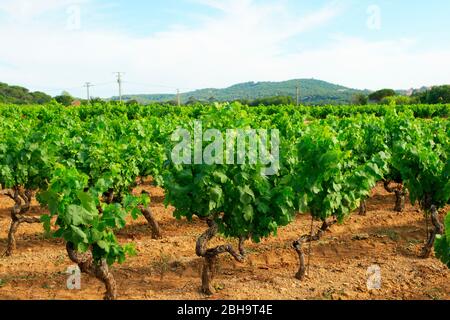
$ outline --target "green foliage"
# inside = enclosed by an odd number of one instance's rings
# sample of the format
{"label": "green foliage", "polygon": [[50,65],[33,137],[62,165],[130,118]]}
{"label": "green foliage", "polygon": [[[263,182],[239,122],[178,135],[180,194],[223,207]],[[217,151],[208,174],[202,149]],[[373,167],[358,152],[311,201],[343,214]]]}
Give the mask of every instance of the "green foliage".
{"label": "green foliage", "polygon": [[[403,181],[410,192],[410,196],[412,203],[418,201],[424,210],[429,211],[432,205],[442,208],[449,202],[450,198],[450,133],[448,130],[448,121],[436,121],[432,123],[422,121],[420,122],[412,118],[411,115],[405,115],[400,122],[401,126],[396,132],[404,131],[402,139],[397,139],[393,144],[393,167],[400,172]],[[390,129],[390,132],[394,132],[395,127]]]}
{"label": "green foliage", "polygon": [[391,96],[384,98],[379,102],[383,105],[397,106],[398,105],[412,105],[417,103],[418,101],[418,99],[413,97],[403,96]]}
{"label": "green foliage", "polygon": [[[129,250],[116,242],[115,231],[124,227],[127,214],[135,218],[140,214],[139,205],[147,205],[151,199],[131,196],[137,178],[152,176],[156,184],[163,185],[166,191],[166,203],[174,205],[176,218],[215,218],[223,235],[233,237],[250,236],[256,241],[276,233],[279,227],[289,224],[297,212],[310,213],[319,220],[335,215],[341,220],[345,219],[369,193],[374,184],[383,178],[404,180],[414,199],[418,199],[426,209],[429,202],[440,207],[449,202],[449,140],[450,136],[449,105],[343,106],[299,107],[290,105],[249,107],[239,104],[194,105],[189,107],[108,103],[100,101],[74,108],[66,108],[56,103],[40,106],[0,105],[0,185],[7,188],[23,187],[29,190],[40,191],[38,200],[49,209],[50,215],[42,217],[45,227],[59,237],[74,244],[78,251],[92,250],[96,260],[107,259],[109,263],[122,262]],[[280,160],[278,172],[270,177],[262,175],[263,164],[258,163],[239,165],[176,165],[169,159],[175,143],[170,140],[175,128],[185,128],[192,134],[193,119],[202,121],[204,129],[214,128],[225,134],[227,129],[278,129],[280,134]],[[113,194],[113,203],[108,203],[106,195]]]}
{"label": "green foliage", "polygon": [[46,135],[39,131],[34,131],[32,127],[36,121],[24,119],[20,122],[14,121],[3,121],[1,128],[2,132],[0,142],[0,184],[6,188],[13,188],[17,186],[21,186],[31,190],[41,187],[50,173],[55,150],[51,142],[45,139]]}
{"label": "green foliage", "polygon": [[352,101],[353,99],[353,104],[358,105],[367,105],[369,100],[368,96],[362,93],[359,93],[354,95]]}
{"label": "green foliage", "polygon": [[445,231],[444,235],[437,235],[437,238],[435,244],[435,248],[436,256],[444,263],[450,268],[450,213],[448,213],[445,219],[444,223],[445,227]]}
{"label": "green foliage", "polygon": [[[129,246],[120,247],[113,232],[125,226],[125,216],[130,213],[134,219],[140,215],[139,204],[147,205],[149,201],[145,195],[137,198],[131,196],[130,192],[136,184],[136,178],[152,175],[157,182],[161,182],[160,174],[165,153],[161,143],[161,123],[154,120],[140,120],[130,121],[120,115],[120,110],[109,107],[88,106],[77,109],[65,109],[58,105],[50,105],[43,107],[24,107],[19,110],[13,107],[0,107],[0,183],[2,187],[29,190],[41,190],[38,198],[43,206],[49,206],[51,215],[42,217],[48,233],[55,216],[56,236],[74,244],[76,249],[82,252],[92,250],[95,260],[106,259],[109,263],[122,262],[126,254],[131,252]],[[103,194],[114,192],[114,203],[106,203]]]}
{"label": "green foliage", "polygon": [[338,139],[336,134],[330,127],[322,126],[310,126],[298,142],[298,163],[294,172],[295,189],[299,196],[299,208],[301,212],[310,212],[314,218],[324,220],[332,216],[337,217],[341,222],[355,209],[359,206],[361,200],[365,199],[377,182],[381,180],[388,169],[387,164],[390,157],[384,152],[380,152],[367,161],[361,164],[358,163],[351,150],[346,150],[346,142]]}
{"label": "green foliage", "polygon": [[[164,183],[166,191],[166,204],[172,204],[175,208],[174,215],[178,218],[186,217],[191,220],[194,215],[203,218],[213,218],[218,223],[220,232],[225,235],[236,238],[250,236],[257,242],[262,238],[276,233],[278,227],[286,225],[292,221],[295,211],[294,194],[291,186],[278,175],[272,176],[266,176],[262,174],[263,167],[261,163],[255,164],[216,165],[199,164],[195,165],[178,165],[168,162],[166,168]],[[201,118],[204,129],[213,128],[220,130],[225,133],[227,128],[238,127],[246,127],[251,124],[256,124],[252,117],[238,106],[234,107],[217,108],[214,113],[207,114]]]}
{"label": "green foliage", "polygon": [[443,86],[437,86],[430,89],[422,93],[418,94],[419,100],[423,103],[431,104],[435,104],[450,103],[450,85],[445,85]]}
{"label": "green foliage", "polygon": [[295,103],[293,98],[289,96],[276,96],[274,97],[260,98],[252,101],[248,104],[251,106],[277,106],[294,105]]}
{"label": "green foliage", "polygon": [[57,230],[53,233],[54,237],[62,238],[67,242],[72,243],[77,251],[81,253],[92,250],[95,262],[105,258],[108,264],[116,262],[123,263],[127,254],[134,254],[133,246],[127,245],[123,246],[118,243],[113,231],[125,227],[127,213],[133,211],[138,203],[128,200],[123,204],[105,204],[100,201],[101,195],[111,187],[106,181],[100,180],[94,186],[89,188],[89,177],[79,172],[74,168],[68,168],[57,165],[47,190],[39,192],[38,199],[42,205],[48,206],[51,214],[42,216],[42,221],[47,232],[51,231],[52,218],[56,217],[55,223]]}
{"label": "green foliage", "polygon": [[388,97],[395,96],[397,95],[395,91],[391,89],[384,89],[380,90],[370,94],[369,96],[369,100],[372,101],[377,102],[381,102],[384,98]]}
{"label": "green foliage", "polygon": [[64,106],[70,106],[75,100],[74,98],[69,95],[59,95],[61,96],[56,96],[54,99],[59,103]]}
{"label": "green foliage", "polygon": [[49,104],[52,98],[46,94],[41,92],[29,92],[29,90],[22,87],[16,86],[10,86],[4,83],[0,83],[0,103],[13,104],[23,105],[26,104]]}
{"label": "green foliage", "polygon": [[139,104],[139,102],[137,100],[133,99],[129,100],[127,100],[126,105],[131,106],[129,105]]}

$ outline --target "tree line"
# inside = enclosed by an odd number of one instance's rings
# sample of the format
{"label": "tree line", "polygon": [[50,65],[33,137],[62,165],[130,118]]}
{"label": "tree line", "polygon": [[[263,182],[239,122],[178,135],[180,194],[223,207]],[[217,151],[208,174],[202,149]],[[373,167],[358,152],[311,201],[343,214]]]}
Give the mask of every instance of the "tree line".
{"label": "tree line", "polygon": [[17,104],[21,105],[26,104],[45,104],[49,103],[53,98],[42,92],[31,92],[27,89],[19,86],[10,86],[7,84],[0,82],[0,103],[11,104]]}
{"label": "tree line", "polygon": [[[443,104],[450,103],[450,85],[444,85],[442,86],[437,86],[427,89],[414,91],[411,95],[400,94],[396,91],[392,89],[382,89],[369,94],[360,93],[353,96],[352,103],[356,105],[366,105],[371,103],[389,105],[433,104]],[[88,101],[84,99],[77,99],[64,90],[59,96],[52,97],[42,92],[31,92],[27,89],[19,86],[12,86],[0,82],[0,103],[23,105],[30,104],[43,105],[54,101],[65,106],[78,105],[85,105],[91,103],[99,103],[105,100],[98,98],[93,98]],[[256,99],[237,99],[229,102],[238,102],[244,105],[253,106],[296,105],[295,99],[290,96],[270,96]],[[191,106],[192,105],[208,103],[212,104],[219,101],[213,96],[206,101],[191,97],[183,105]],[[127,100],[125,104],[140,104],[137,100]],[[171,100],[165,103],[169,105],[177,105],[179,101]]]}
{"label": "tree line", "polygon": [[384,89],[376,91],[368,95],[358,94],[354,96],[353,103],[359,105],[365,105],[372,103],[390,105],[426,104],[441,104],[450,103],[450,85],[445,85],[441,86],[437,86],[424,90],[419,90],[415,91],[409,96],[400,94],[392,89]]}

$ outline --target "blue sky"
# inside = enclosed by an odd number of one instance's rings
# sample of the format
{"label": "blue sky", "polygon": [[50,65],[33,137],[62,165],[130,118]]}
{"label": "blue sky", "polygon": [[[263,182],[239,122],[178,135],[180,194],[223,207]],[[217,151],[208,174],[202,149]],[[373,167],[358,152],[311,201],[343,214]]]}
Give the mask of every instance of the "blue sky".
{"label": "blue sky", "polygon": [[0,81],[25,86],[55,95],[65,89],[77,96],[84,96],[83,83],[88,81],[97,85],[91,90],[95,96],[107,97],[116,94],[113,71],[124,71],[125,93],[174,93],[178,87],[183,91],[206,87],[225,87],[239,82],[252,81],[279,81],[297,78],[316,78],[356,88],[380,89],[384,87],[405,88],[450,83],[450,2],[442,0],[418,1],[388,0],[381,1],[341,0],[316,0],[312,1],[288,0],[182,0],[148,1],[65,0],[0,0]]}

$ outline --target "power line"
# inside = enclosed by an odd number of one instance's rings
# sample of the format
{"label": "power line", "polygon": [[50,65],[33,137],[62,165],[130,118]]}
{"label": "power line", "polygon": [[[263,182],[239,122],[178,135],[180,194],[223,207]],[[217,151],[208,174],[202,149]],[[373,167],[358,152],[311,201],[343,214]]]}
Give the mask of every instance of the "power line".
{"label": "power line", "polygon": [[140,86],[147,87],[152,87],[169,89],[175,91],[177,96],[180,95],[179,99],[181,100],[181,92],[194,91],[199,89],[197,88],[193,88],[173,86],[161,84],[153,84],[136,82],[128,81],[124,81],[123,78],[124,72],[114,72],[117,78],[116,81],[111,81],[107,82],[97,83],[86,82],[84,85],[78,86],[60,88],[52,87],[46,87],[34,86],[38,90],[42,90],[52,92],[59,92],[75,90],[86,89],[86,94],[91,98],[91,92],[90,88],[95,87],[107,86],[112,84],[117,83],[119,87],[119,97],[120,101],[123,101],[123,84],[127,84]]}
{"label": "power line", "polygon": [[156,87],[170,89],[175,90],[179,89],[180,90],[198,90],[195,88],[179,87],[175,86],[171,86],[159,84],[153,84],[145,83],[147,84],[134,82],[127,81],[123,81],[123,83],[127,83],[129,84],[141,86],[146,87]]}
{"label": "power line", "polygon": [[116,83],[114,80],[113,82],[109,81],[111,82],[107,82],[95,84],[93,85],[96,86],[96,87],[108,85]]}
{"label": "power line", "polygon": [[79,86],[67,88],[57,88],[53,87],[53,88],[48,87],[30,86],[28,87],[33,87],[37,89],[38,90],[53,91],[57,92],[56,91],[62,92],[63,91],[79,89],[85,87],[83,86]]}
{"label": "power line", "polygon": [[[50,87],[36,86],[30,85],[27,87],[31,87],[37,90],[42,90],[46,91],[59,92],[72,90],[81,89],[86,87],[86,85],[69,87],[62,87],[58,88],[54,87]],[[116,83],[109,81],[111,82],[98,83],[94,84],[90,83],[90,86],[94,86],[98,87],[99,86],[103,86]]]}
{"label": "power line", "polygon": [[148,84],[133,82],[126,81],[125,83],[131,84],[134,85],[142,86],[147,87],[157,87],[169,89],[176,89],[178,88],[164,85]]}

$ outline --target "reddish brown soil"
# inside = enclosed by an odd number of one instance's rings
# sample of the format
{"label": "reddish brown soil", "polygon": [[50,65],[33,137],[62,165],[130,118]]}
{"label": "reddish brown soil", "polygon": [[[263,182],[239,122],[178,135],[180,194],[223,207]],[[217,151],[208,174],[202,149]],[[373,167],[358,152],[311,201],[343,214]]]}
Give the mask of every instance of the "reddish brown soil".
{"label": "reddish brown soil", "polygon": [[[309,277],[302,283],[294,278],[298,265],[298,257],[290,245],[298,236],[309,232],[311,222],[309,216],[300,216],[293,224],[279,230],[279,235],[257,244],[247,243],[248,255],[246,262],[237,264],[227,256],[220,256],[219,269],[214,283],[218,293],[211,297],[203,296],[199,290],[201,261],[194,252],[196,238],[205,230],[205,223],[197,220],[192,222],[178,221],[173,218],[171,208],[166,209],[163,204],[163,190],[147,186],[153,197],[152,208],[161,225],[164,235],[164,240],[152,240],[148,226],[143,218],[131,223],[117,234],[121,242],[134,242],[139,255],[130,258],[122,265],[113,266],[112,271],[117,281],[120,299],[311,299],[450,299],[450,270],[434,257],[425,260],[417,258],[426,236],[424,217],[418,209],[409,205],[403,214],[393,213],[394,198],[380,186],[373,191],[373,196],[368,203],[368,215],[363,217],[355,215],[343,224],[334,226],[321,241],[313,244]],[[0,299],[102,299],[104,286],[95,279],[83,274],[81,291],[66,290],[67,268],[72,265],[67,256],[63,242],[45,238],[42,225],[21,225],[17,235],[17,250],[14,256],[0,258]],[[0,252],[5,251],[11,201],[4,197],[0,197]],[[367,290],[367,268],[373,265],[380,265],[382,274],[382,288],[378,290]],[[32,213],[38,214],[43,212],[36,203]],[[213,244],[224,243],[227,239],[216,239]],[[356,240],[354,235],[360,235],[361,240]]]}

